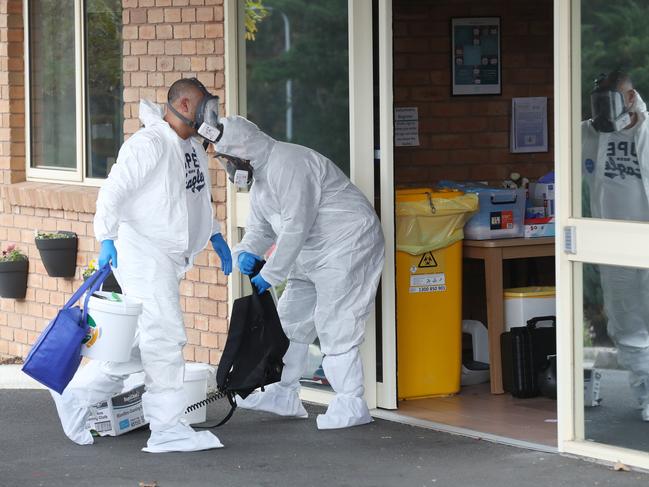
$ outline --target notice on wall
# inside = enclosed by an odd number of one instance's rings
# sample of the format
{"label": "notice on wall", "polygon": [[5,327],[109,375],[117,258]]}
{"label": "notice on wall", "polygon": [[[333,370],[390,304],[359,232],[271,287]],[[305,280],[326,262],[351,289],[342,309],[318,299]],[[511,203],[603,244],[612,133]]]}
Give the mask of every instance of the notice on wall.
{"label": "notice on wall", "polygon": [[395,129],[394,136],[394,140],[395,146],[419,146],[418,123],[418,107],[401,107],[399,108],[395,108],[394,125]]}
{"label": "notice on wall", "polygon": [[452,95],[470,95],[501,94],[500,26],[500,18],[496,17],[474,18],[451,18],[452,78]]}
{"label": "notice on wall", "polygon": [[525,98],[512,98],[512,105],[510,152],[515,153],[548,152],[548,131],[547,108],[547,97],[527,97]]}

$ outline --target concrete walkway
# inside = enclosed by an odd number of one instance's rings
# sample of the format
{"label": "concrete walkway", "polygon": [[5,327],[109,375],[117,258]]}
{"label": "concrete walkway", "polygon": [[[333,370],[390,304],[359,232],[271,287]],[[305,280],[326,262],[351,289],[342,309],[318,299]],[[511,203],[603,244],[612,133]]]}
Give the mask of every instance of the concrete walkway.
{"label": "concrete walkway", "polygon": [[[473,487],[636,486],[649,484],[649,475],[636,472],[614,472],[608,467],[558,455],[528,451],[381,420],[370,425],[341,431],[318,432],[315,426],[315,416],[322,408],[309,406],[309,420],[289,420],[262,413],[238,411],[230,422],[217,432],[226,448],[206,452],[149,454],[140,451],[148,437],[148,430],[143,429],[115,438],[98,438],[93,446],[73,445],[62,433],[52,400],[45,390],[0,389],[0,487],[105,487],[138,486],[141,481],[157,481],[158,487],[226,487],[351,486],[409,487],[436,486]],[[224,406],[211,407],[207,417],[217,416]]]}

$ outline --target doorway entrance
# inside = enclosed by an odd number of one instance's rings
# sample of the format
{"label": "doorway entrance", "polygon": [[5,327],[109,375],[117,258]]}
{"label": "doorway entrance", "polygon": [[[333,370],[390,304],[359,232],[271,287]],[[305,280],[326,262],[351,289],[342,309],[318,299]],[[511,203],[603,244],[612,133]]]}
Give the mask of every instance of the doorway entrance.
{"label": "doorway entrance", "polygon": [[[396,189],[421,188],[460,185],[467,181],[484,182],[491,188],[502,188],[505,182],[536,181],[554,170],[553,137],[554,61],[553,2],[494,2],[487,7],[481,2],[412,2],[392,0],[395,131],[394,164]],[[486,435],[505,442],[536,446],[543,450],[557,448],[557,400],[537,394],[529,398],[516,398],[502,388],[501,335],[505,330],[505,289],[535,286],[555,286],[554,236],[524,240],[522,232],[514,238],[500,239],[497,231],[463,241],[463,273],[460,293],[463,303],[460,321],[451,324],[439,318],[444,314],[432,307],[414,317],[421,327],[455,327],[455,334],[461,333],[462,321],[478,322],[484,330],[488,372],[469,374],[474,344],[470,329],[463,334],[461,360],[453,363],[458,374],[464,373],[461,386],[452,394],[442,391],[410,396],[399,388],[397,414],[433,424],[437,427],[476,436]],[[547,147],[528,152],[512,151],[511,131],[513,99],[541,98],[546,100],[549,139]],[[401,345],[406,324],[397,320],[396,339],[398,352],[398,384],[403,385],[403,373],[416,374],[419,381],[437,372],[424,366],[434,354],[446,354],[445,347],[457,345],[441,342],[425,344],[417,358]],[[453,89],[463,81],[460,71],[471,74],[474,83],[486,89]],[[473,25],[466,40],[450,26],[459,24]],[[464,62],[475,54],[479,62],[467,72]],[[493,73],[499,74],[499,87],[488,88]],[[409,360],[417,360],[419,369],[403,366]],[[484,59],[487,67],[498,66],[499,70],[482,68]],[[409,136],[408,127],[416,131],[417,137]],[[397,316],[403,315],[397,300]],[[452,63],[464,70],[451,69]],[[519,214],[521,231],[523,215]]]}

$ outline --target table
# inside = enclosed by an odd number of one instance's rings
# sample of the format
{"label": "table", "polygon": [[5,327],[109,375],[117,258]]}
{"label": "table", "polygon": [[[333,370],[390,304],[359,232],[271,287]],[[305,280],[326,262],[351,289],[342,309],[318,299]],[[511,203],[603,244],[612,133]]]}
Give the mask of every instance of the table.
{"label": "table", "polygon": [[489,343],[491,394],[500,394],[504,392],[503,388],[501,358],[500,336],[504,331],[503,260],[526,258],[555,256],[555,237],[542,237],[540,238],[522,238],[487,240],[463,240],[463,258],[484,260],[485,270],[485,281],[487,312],[487,323]]}

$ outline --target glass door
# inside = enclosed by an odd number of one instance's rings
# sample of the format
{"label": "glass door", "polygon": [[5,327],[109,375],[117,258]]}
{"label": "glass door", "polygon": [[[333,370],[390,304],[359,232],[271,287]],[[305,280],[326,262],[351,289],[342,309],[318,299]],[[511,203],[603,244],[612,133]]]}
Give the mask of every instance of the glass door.
{"label": "glass door", "polygon": [[648,468],[649,464],[649,438],[646,434],[649,417],[649,234],[649,122],[642,96],[649,96],[649,65],[644,61],[649,53],[648,35],[642,21],[649,13],[649,0],[609,2],[598,0],[574,0],[570,2],[555,2],[555,61],[557,160],[559,200],[559,223],[562,233],[558,240],[559,352],[559,448],[564,451]]}
{"label": "glass door", "polygon": [[[334,161],[366,195],[371,202],[374,197],[374,158],[372,48],[372,1],[332,0],[328,2],[317,2],[306,0],[230,0],[226,5],[226,110],[228,114],[237,113],[247,117],[275,139],[311,147]],[[376,406],[376,345],[374,316],[367,323],[366,342],[362,348],[366,377],[366,396],[371,407]],[[311,386],[309,393],[314,401],[327,402],[329,389],[321,367],[322,358],[317,341],[310,347],[309,364],[303,380]],[[231,244],[235,244],[243,234],[249,204],[247,194],[230,189],[228,218]],[[245,292],[241,279],[232,279],[230,297],[235,298]]]}

